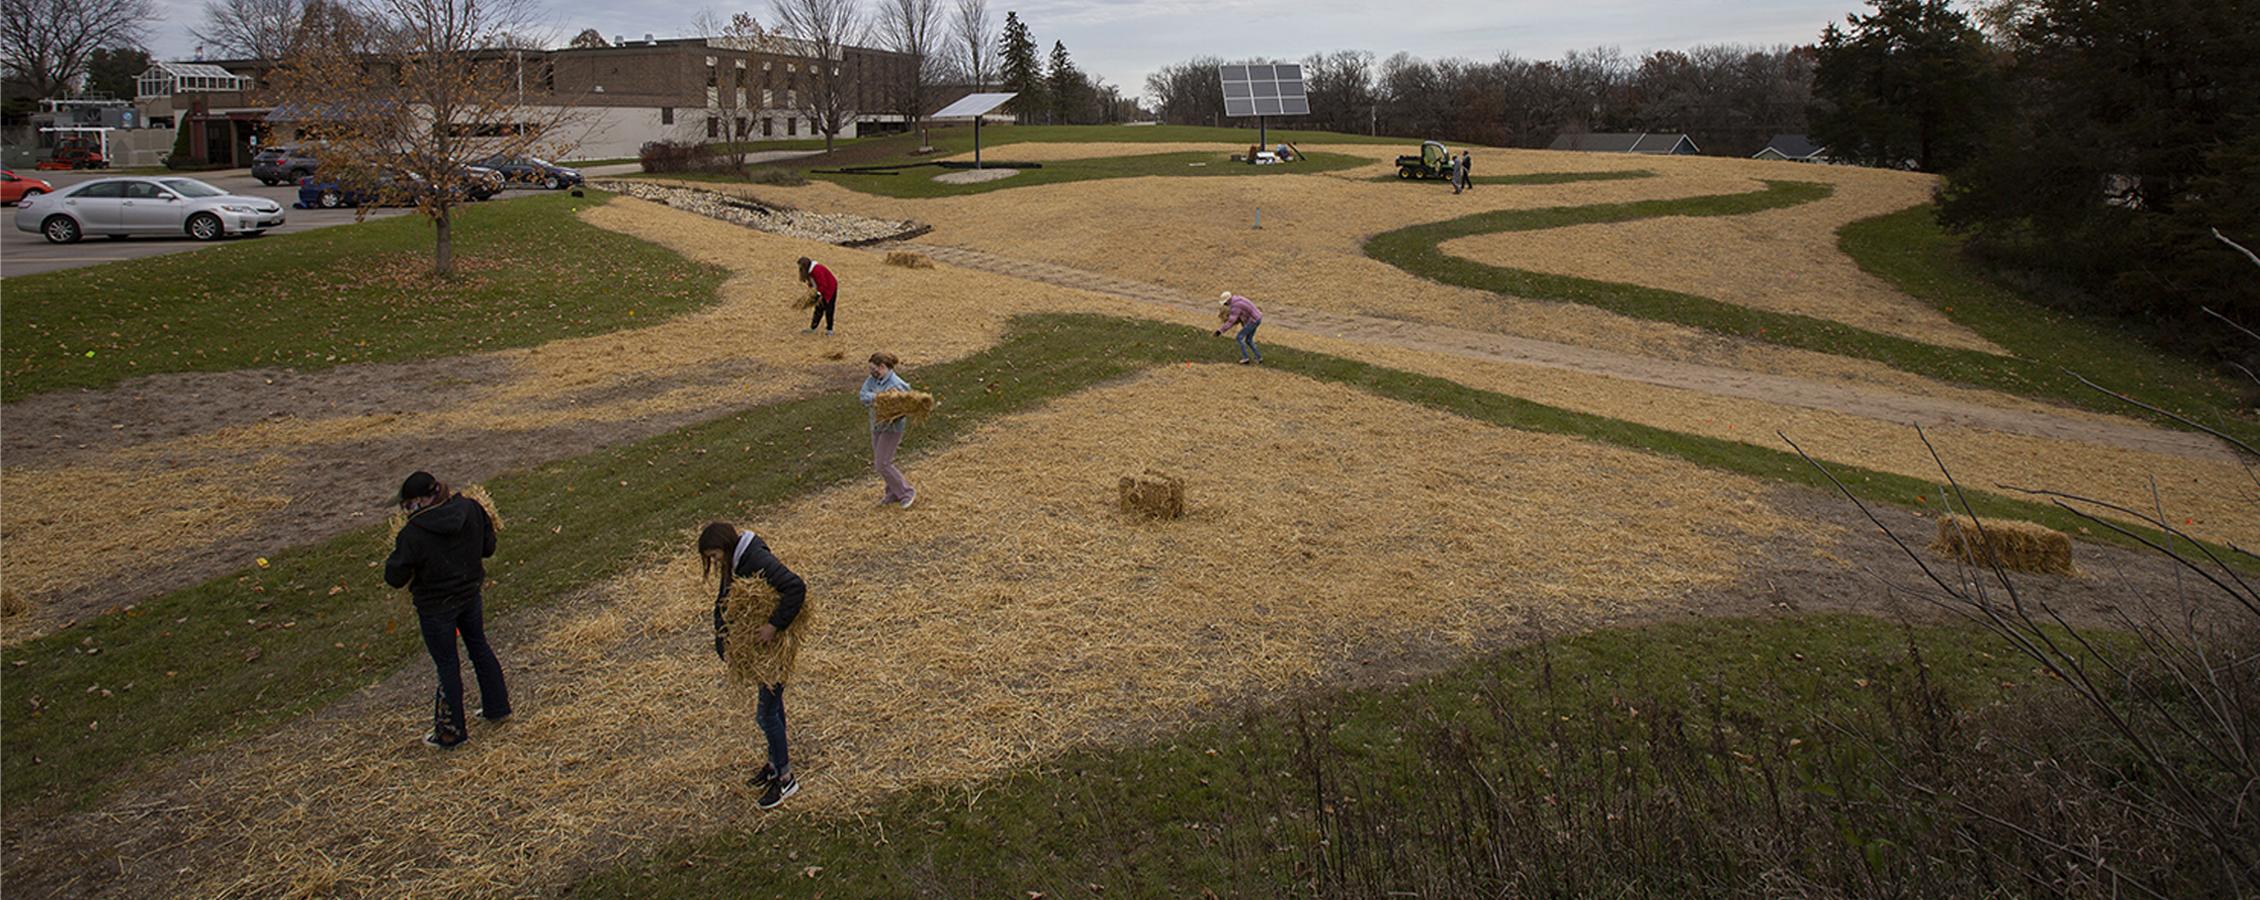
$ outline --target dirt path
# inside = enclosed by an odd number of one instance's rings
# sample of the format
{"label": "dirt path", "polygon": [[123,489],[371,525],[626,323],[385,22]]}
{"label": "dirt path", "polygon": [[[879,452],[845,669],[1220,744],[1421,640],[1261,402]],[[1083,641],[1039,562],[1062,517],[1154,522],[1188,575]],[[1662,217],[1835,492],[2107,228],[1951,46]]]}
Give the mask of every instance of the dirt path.
{"label": "dirt path", "polygon": [[[1274,305],[1265,310],[1266,326],[1403,348],[1593,374],[1642,383],[1810,409],[1839,412],[1898,424],[1931,427],[1949,425],[2215,461],[2234,459],[2215,439],[2198,434],[1974,404],[1951,399],[1916,396],[1877,388],[1666,360],[1596,348],[1381,317]],[[951,264],[1213,315],[1214,301],[1190,298],[1168,288],[1110,275],[968,249],[927,243],[904,243],[902,247]]]}

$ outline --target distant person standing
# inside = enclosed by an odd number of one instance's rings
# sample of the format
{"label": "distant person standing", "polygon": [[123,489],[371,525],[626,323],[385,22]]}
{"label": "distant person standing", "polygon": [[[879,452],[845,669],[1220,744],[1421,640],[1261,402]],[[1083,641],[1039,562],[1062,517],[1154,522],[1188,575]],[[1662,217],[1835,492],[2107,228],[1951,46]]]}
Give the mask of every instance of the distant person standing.
{"label": "distant person standing", "polygon": [[491,722],[501,722],[512,713],[502,668],[483,631],[483,560],[492,556],[496,548],[496,527],[483,504],[452,490],[429,473],[418,470],[403,482],[397,500],[409,517],[396,536],[394,549],[384,566],[384,580],[393,588],[409,587],[419,619],[422,638],[437,670],[439,685],[433,703],[433,728],[423,742],[447,750],[467,740],[463,685],[456,645],[459,637],[475,669],[482,705],[477,714]]}
{"label": "distant person standing", "polygon": [[1460,187],[1464,190],[1472,191],[1472,160],[1471,151],[1463,148],[1457,168],[1459,176]]}
{"label": "distant person standing", "polygon": [[816,294],[817,298],[807,332],[814,333],[821,322],[827,335],[832,334],[839,287],[836,277],[827,267],[806,257],[798,259],[799,280]]}
{"label": "distant person standing", "polygon": [[907,417],[898,417],[881,421],[874,406],[878,394],[894,391],[908,392],[912,387],[895,372],[900,360],[894,355],[883,351],[873,353],[869,358],[868,377],[859,390],[860,401],[868,408],[873,408],[870,417],[875,470],[882,478],[886,488],[880,505],[898,505],[904,509],[911,508],[917,493],[893,462],[906,432]]}
{"label": "distant person standing", "polygon": [[1225,290],[1220,301],[1220,325],[1214,333],[1219,336],[1237,324],[1241,329],[1235,340],[1241,354],[1240,365],[1261,364],[1261,355],[1254,342],[1253,336],[1262,321],[1262,313],[1250,299]]}
{"label": "distant person standing", "polygon": [[1455,195],[1462,192],[1465,175],[1465,166],[1466,160],[1464,153],[1459,156],[1449,156],[1449,178]]}

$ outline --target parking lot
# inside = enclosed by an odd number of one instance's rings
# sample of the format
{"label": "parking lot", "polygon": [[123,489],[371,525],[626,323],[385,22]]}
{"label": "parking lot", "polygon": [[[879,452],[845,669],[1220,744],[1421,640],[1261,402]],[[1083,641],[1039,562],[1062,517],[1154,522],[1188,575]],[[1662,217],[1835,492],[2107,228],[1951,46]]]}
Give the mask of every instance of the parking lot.
{"label": "parking lot", "polygon": [[[121,240],[94,237],[71,244],[50,244],[39,234],[14,228],[15,207],[0,209],[6,221],[0,224],[0,276],[25,275],[215,246],[244,238],[234,238],[201,243],[187,236],[136,236]],[[290,184],[267,187],[251,177],[246,169],[181,174],[233,193],[275,200],[286,208],[286,223],[269,234],[287,233],[356,222],[356,212],[351,209],[296,209],[297,186]],[[18,170],[20,176],[40,178],[53,184],[57,189],[120,173],[94,172],[40,172]],[[543,192],[538,189],[511,189],[497,196],[492,203]],[[369,210],[369,219],[410,213],[408,209],[382,208]],[[600,166],[589,174],[611,174],[620,169],[634,171],[636,166]]]}

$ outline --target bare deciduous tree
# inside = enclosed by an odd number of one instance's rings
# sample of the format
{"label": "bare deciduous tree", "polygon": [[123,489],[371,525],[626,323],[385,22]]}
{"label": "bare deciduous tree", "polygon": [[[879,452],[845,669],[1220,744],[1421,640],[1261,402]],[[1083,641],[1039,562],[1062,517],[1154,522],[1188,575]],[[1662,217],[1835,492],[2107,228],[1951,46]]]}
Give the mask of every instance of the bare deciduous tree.
{"label": "bare deciduous tree", "polygon": [[850,72],[843,64],[847,47],[863,42],[868,26],[858,0],[774,0],[773,6],[777,40],[774,44],[780,52],[808,59],[809,78],[797,93],[797,107],[825,137],[827,151],[831,150],[836,136],[857,118],[856,93]]}
{"label": "bare deciduous tree", "polygon": [[893,96],[906,120],[914,131],[920,126],[931,87],[940,81],[945,63],[941,52],[943,40],[942,15],[939,0],[881,0],[877,31],[887,48],[911,56],[914,63],[900,84],[891,85]]}
{"label": "bare deciduous tree", "polygon": [[955,0],[955,7],[950,24],[956,59],[966,80],[970,82],[976,91],[983,91],[995,78],[996,62],[992,48],[997,28],[985,0]]}
{"label": "bare deciduous tree", "polygon": [[214,55],[269,60],[280,59],[288,50],[301,23],[303,6],[300,0],[207,0],[203,8],[204,22],[190,31]]}
{"label": "bare deciduous tree", "polygon": [[447,275],[453,267],[452,227],[455,208],[465,201],[472,179],[466,165],[494,156],[528,155],[538,145],[552,154],[568,149],[556,144],[572,108],[534,87],[530,105],[524,51],[507,48],[522,35],[537,33],[542,21],[532,0],[365,0],[358,8],[305,30],[275,77],[276,105],[303,134],[321,141],[322,175],[394,201],[409,202],[435,226],[434,272]]}
{"label": "bare deciduous tree", "polygon": [[610,47],[609,41],[595,28],[586,28],[577,34],[569,43],[569,47],[573,49],[589,49]]}
{"label": "bare deciduous tree", "polygon": [[39,98],[62,97],[85,72],[95,49],[136,46],[145,27],[156,17],[152,0],[0,0],[0,64],[26,82]]}

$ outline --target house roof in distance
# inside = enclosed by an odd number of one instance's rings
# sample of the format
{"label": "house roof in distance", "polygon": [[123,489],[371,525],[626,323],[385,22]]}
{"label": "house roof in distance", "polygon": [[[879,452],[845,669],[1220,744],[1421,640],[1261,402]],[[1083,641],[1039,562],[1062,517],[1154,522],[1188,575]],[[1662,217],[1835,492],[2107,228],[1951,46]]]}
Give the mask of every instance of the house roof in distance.
{"label": "house roof in distance", "polygon": [[1824,154],[1826,148],[1813,143],[1806,134],[1783,134],[1774,136],[1759,154],[1763,154],[1768,151],[1790,159],[1810,159]]}
{"label": "house roof in distance", "polygon": [[1689,136],[1681,133],[1587,133],[1558,135],[1548,149],[1593,152],[1624,152],[1657,155],[1692,154],[1700,151]]}

